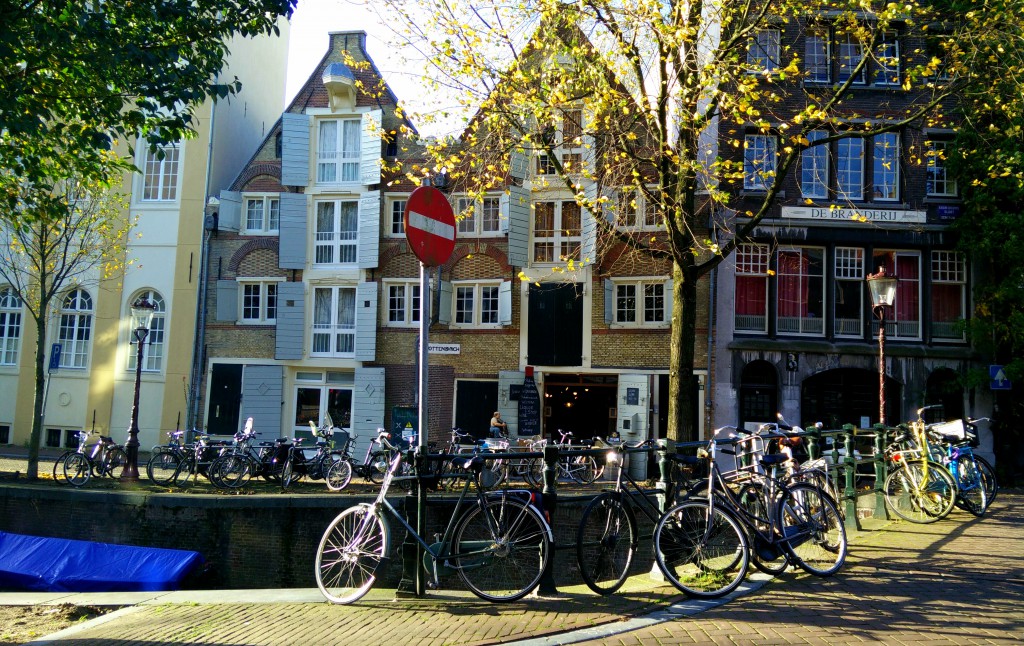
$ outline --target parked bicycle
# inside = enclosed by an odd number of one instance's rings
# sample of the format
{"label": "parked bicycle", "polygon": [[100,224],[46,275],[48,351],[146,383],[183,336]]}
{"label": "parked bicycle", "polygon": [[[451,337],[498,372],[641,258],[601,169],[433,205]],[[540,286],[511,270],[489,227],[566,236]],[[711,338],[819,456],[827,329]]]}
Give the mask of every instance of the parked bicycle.
{"label": "parked bicycle", "polygon": [[[350,437],[343,448],[340,455],[341,459],[333,464],[327,472],[326,477],[329,488],[334,481],[336,487],[344,481],[346,487],[353,472],[371,483],[381,484],[390,462],[390,451],[382,447],[392,445],[383,443],[383,439],[390,439],[390,434],[386,429],[378,428],[376,437],[371,440],[361,461],[357,462],[351,453],[357,442],[356,438]],[[412,486],[404,480],[404,486]],[[344,474],[348,472],[347,478]]]}
{"label": "parked bicycle", "polygon": [[[345,465],[335,470],[335,486],[344,481],[343,485],[335,490],[328,481],[328,487],[335,491],[344,488],[351,476],[351,464],[344,459],[344,450],[333,449],[335,430],[330,416],[326,415],[319,429],[311,419],[308,424],[315,440],[315,454],[307,458],[302,447],[303,438],[294,439],[288,452],[288,456],[283,467],[281,482],[284,489],[306,477],[315,480],[325,479],[335,462],[345,462]],[[344,433],[344,443],[348,444],[348,434]]]}
{"label": "parked bicycle", "polygon": [[[976,516],[983,515],[988,506],[988,497],[981,470],[980,464],[971,447],[978,445],[977,435],[972,426],[965,424],[963,420],[950,421],[926,425],[929,454],[933,459],[946,467],[953,479],[957,489],[956,505]],[[926,406],[922,411],[940,406]]]}
{"label": "parked bicycle", "polygon": [[[568,453],[559,458],[557,465],[559,479],[565,478],[581,484],[590,484],[594,482],[597,476],[597,463],[593,456]],[[573,444],[573,433],[557,429],[561,439],[557,445],[560,451],[570,452],[574,449],[582,449],[591,448],[589,443]]]}
{"label": "parked bicycle", "polygon": [[946,517],[955,505],[957,486],[949,472],[941,463],[934,461],[929,454],[926,426],[922,416],[925,409],[918,409],[918,419],[903,425],[885,449],[885,456],[890,466],[890,470],[883,484],[884,497],[887,505],[896,515],[908,521],[921,524],[932,523]]}
{"label": "parked bicycle", "polygon": [[79,444],[77,450],[65,454],[61,463],[61,470],[64,475],[65,480],[73,486],[80,487],[88,483],[92,476],[103,477],[115,477],[114,471],[126,463],[127,457],[122,447],[114,442],[112,438],[107,436],[100,436],[98,442],[92,445],[91,450],[87,451],[86,443],[93,433],[85,431],[79,431],[76,436]]}
{"label": "parked bicycle", "polygon": [[[377,569],[391,552],[391,520],[396,521],[425,550],[424,559],[431,586],[440,587],[441,578],[456,574],[475,595],[489,601],[514,601],[528,594],[537,586],[550,558],[553,541],[551,528],[533,504],[531,492],[510,490],[488,492],[478,485],[485,460],[479,456],[469,456],[459,465],[470,473],[452,512],[444,533],[431,544],[386,500],[390,486],[402,477],[398,475],[405,461],[402,453],[389,442],[387,434],[378,434],[381,444],[392,455],[380,490],[373,502],[346,509],[330,523],[318,546],[315,565],[317,586],[330,602],[341,604],[352,603],[366,594],[376,581]],[[474,495],[468,495],[473,481],[477,484]]]}
{"label": "parked bicycle", "polygon": [[197,432],[190,450],[184,452],[183,458],[177,465],[172,480],[174,484],[183,489],[192,488],[198,481],[199,475],[205,473],[212,461],[207,451],[209,447],[209,435]]}
{"label": "parked bicycle", "polygon": [[[848,546],[844,524],[830,496],[817,486],[804,482],[791,483],[778,473],[780,467],[788,458],[782,454],[762,456],[759,460],[764,473],[754,471],[744,483],[729,482],[723,476],[716,462],[719,440],[713,437],[697,456],[680,456],[681,461],[694,463],[704,460],[709,464],[705,498],[690,497],[675,505],[661,517],[654,534],[655,557],[659,567],[671,583],[689,596],[700,598],[716,598],[732,592],[745,577],[751,559],[759,569],[771,574],[781,573],[790,561],[816,576],[830,576],[839,570],[845,561]],[[733,438],[728,438],[722,444],[733,444]]]}

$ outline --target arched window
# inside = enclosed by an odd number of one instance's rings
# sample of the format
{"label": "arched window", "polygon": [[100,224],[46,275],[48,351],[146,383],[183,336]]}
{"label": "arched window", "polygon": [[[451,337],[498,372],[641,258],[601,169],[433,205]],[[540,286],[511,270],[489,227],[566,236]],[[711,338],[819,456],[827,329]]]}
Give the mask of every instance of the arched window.
{"label": "arched window", "polygon": [[62,346],[60,361],[60,368],[87,368],[89,345],[91,338],[93,315],[93,301],[91,297],[86,291],[79,289],[73,289],[65,296],[60,313],[58,340]]}
{"label": "arched window", "polygon": [[[149,327],[149,332],[145,340],[142,370],[148,372],[159,372],[162,368],[165,345],[166,321],[166,304],[161,295],[155,290],[143,290],[134,294],[128,302],[129,305],[143,298],[156,305]],[[139,323],[134,319],[130,321],[129,338],[131,346],[128,355],[128,369],[134,371],[136,367],[137,357],[137,348],[133,346],[137,341],[133,333]]]}
{"label": "arched window", "polygon": [[10,286],[2,286],[0,290],[0,365],[16,365],[18,360],[18,351],[22,321],[22,301]]}

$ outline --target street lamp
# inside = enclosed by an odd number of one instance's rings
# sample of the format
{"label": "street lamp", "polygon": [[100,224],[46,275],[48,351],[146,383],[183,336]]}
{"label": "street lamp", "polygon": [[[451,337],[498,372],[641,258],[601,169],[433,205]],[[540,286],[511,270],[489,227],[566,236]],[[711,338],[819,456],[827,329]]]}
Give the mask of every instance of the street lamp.
{"label": "street lamp", "polygon": [[136,326],[132,333],[137,345],[137,355],[135,377],[133,405],[130,426],[128,430],[129,437],[125,446],[126,460],[125,466],[120,477],[120,481],[137,481],[139,477],[138,466],[139,432],[138,419],[140,398],[141,374],[144,356],[145,341],[149,334],[151,322],[157,306],[145,297],[141,297],[130,306],[132,318]]}
{"label": "street lamp", "polygon": [[866,280],[868,284],[874,313],[879,319],[879,423],[885,426],[885,362],[884,355],[885,333],[885,308],[894,306],[898,278],[894,276],[887,276],[885,267],[879,267],[878,273],[867,275]]}

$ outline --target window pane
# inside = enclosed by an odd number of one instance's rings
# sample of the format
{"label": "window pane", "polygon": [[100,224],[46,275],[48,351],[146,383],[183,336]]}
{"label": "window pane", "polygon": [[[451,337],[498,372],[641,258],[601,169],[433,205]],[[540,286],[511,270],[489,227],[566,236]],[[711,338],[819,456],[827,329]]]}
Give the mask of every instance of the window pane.
{"label": "window pane", "polygon": [[497,232],[500,230],[500,200],[497,198],[484,198],[482,204],[482,228],[484,233]]}
{"label": "window pane", "polygon": [[456,287],[455,312],[455,323],[460,324],[469,324],[473,323],[473,319],[474,299],[475,291],[474,287]]}
{"label": "window pane", "polygon": [[616,286],[616,321],[622,323],[630,323],[636,321],[636,285],[630,284],[621,284]]}
{"label": "window pane", "polygon": [[810,82],[829,82],[831,75],[828,30],[820,29],[809,32],[805,40],[805,64],[806,80]]}
{"label": "window pane", "polygon": [[837,144],[837,186],[839,199],[860,200],[863,196],[863,141],[859,139],[848,138],[839,140]]}
{"label": "window pane", "polygon": [[893,201],[898,199],[899,171],[899,137],[894,132],[875,136],[874,142],[873,186],[874,192],[874,200]]}
{"label": "window pane", "polygon": [[744,188],[750,190],[766,190],[773,185],[776,163],[776,145],[774,137],[762,135],[746,135],[744,143]]}
{"label": "window pane", "polygon": [[[828,145],[819,145],[804,150],[801,157],[801,189],[803,197],[827,199],[828,195],[829,170],[828,163]],[[808,134],[808,141],[813,142],[823,139],[827,134],[822,131],[813,131]]]}
{"label": "window pane", "polygon": [[498,298],[499,286],[483,286],[481,289],[481,324],[494,324],[498,323]]}
{"label": "window pane", "polygon": [[648,323],[662,322],[665,318],[664,288],[664,284],[660,283],[649,283],[644,286],[645,297],[644,308],[644,321]]}

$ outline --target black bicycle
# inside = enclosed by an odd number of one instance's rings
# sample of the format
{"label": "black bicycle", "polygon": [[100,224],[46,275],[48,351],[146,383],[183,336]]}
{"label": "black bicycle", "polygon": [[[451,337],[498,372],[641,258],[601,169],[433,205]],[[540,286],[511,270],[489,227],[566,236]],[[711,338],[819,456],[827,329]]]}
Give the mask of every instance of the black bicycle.
{"label": "black bicycle", "polygon": [[126,454],[122,447],[114,442],[112,438],[107,436],[100,436],[99,442],[92,445],[91,450],[87,451],[86,442],[93,433],[83,431],[76,433],[79,444],[77,451],[66,453],[62,461],[62,471],[67,482],[76,487],[84,486],[93,475],[100,477],[106,476],[112,478],[116,469],[124,466],[127,460]]}

